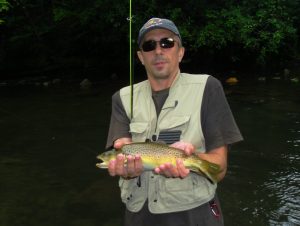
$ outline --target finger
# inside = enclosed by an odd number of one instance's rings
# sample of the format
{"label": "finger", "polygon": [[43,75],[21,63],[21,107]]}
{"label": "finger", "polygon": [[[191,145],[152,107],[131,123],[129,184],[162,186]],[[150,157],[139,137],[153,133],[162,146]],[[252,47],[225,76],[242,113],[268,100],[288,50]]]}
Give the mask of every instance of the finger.
{"label": "finger", "polygon": [[188,143],[186,143],[184,150],[184,151],[186,155],[190,155],[195,152],[195,148],[192,144]]}
{"label": "finger", "polygon": [[124,167],[125,156],[121,154],[118,154],[116,159],[116,163],[115,168],[116,175],[125,176],[127,176],[127,172]]}
{"label": "finger", "polygon": [[156,167],[154,170],[155,173],[157,174],[161,174],[161,171],[159,167]]}
{"label": "finger", "polygon": [[114,141],[114,148],[117,149],[123,148],[122,147],[123,145],[128,144],[132,142],[131,139],[132,138],[120,138]]}
{"label": "finger", "polygon": [[159,167],[161,171],[160,175],[161,174],[167,177],[173,177],[172,172],[171,166],[172,167],[170,163],[165,163],[167,164],[164,164]]}
{"label": "finger", "polygon": [[138,176],[142,173],[143,169],[143,165],[142,160],[140,155],[136,155],[135,158],[135,170],[136,176]]}
{"label": "finger", "polygon": [[114,148],[116,149],[120,149],[123,145],[122,141],[118,140],[117,139],[114,143]]}
{"label": "finger", "polygon": [[167,167],[168,167],[168,171],[171,176],[172,177],[176,177],[174,178],[179,177],[179,173],[177,167],[172,165],[173,164],[168,164]]}
{"label": "finger", "polygon": [[166,169],[165,164],[163,164],[159,166],[157,172],[157,173],[161,175],[165,175],[167,178],[168,176],[166,173]]}
{"label": "finger", "polygon": [[179,142],[176,142],[170,145],[170,146],[175,148],[182,149],[183,150],[185,145],[184,144],[182,141],[177,141]]}
{"label": "finger", "polygon": [[116,176],[115,168],[116,162],[116,160],[112,160],[110,161],[109,162],[108,167],[108,171],[110,176]]}
{"label": "finger", "polygon": [[189,174],[190,170],[185,167],[183,161],[181,159],[177,159],[176,162],[176,164],[178,172],[178,176],[181,176],[179,177],[184,178]]}
{"label": "finger", "polygon": [[127,155],[127,173],[128,177],[134,177],[135,175],[135,160],[133,156],[129,155],[128,157]]}
{"label": "finger", "polygon": [[176,142],[169,146],[173,147],[183,150],[186,155],[190,155],[195,152],[195,148],[191,143],[187,143],[182,141],[177,141],[179,142]]}

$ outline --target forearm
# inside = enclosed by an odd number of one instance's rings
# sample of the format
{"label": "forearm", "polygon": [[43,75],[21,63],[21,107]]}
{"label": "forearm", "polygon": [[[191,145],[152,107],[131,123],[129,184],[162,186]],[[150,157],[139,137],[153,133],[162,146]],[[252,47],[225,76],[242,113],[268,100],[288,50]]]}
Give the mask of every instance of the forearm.
{"label": "forearm", "polygon": [[221,170],[217,177],[218,181],[220,181],[225,177],[227,170],[227,154],[228,150],[227,146],[221,146],[221,147],[208,151],[210,152],[202,153],[198,154],[200,158],[208,161],[219,165]]}

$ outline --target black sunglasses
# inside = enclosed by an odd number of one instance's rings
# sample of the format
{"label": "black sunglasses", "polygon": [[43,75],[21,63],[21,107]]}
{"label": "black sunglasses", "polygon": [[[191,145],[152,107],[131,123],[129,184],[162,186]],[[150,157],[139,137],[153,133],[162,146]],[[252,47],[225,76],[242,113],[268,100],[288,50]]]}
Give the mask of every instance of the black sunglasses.
{"label": "black sunglasses", "polygon": [[160,41],[150,40],[144,42],[141,47],[143,51],[146,52],[152,51],[156,49],[156,46],[157,42],[159,43],[160,47],[166,49],[174,47],[175,41],[173,38],[162,38]]}

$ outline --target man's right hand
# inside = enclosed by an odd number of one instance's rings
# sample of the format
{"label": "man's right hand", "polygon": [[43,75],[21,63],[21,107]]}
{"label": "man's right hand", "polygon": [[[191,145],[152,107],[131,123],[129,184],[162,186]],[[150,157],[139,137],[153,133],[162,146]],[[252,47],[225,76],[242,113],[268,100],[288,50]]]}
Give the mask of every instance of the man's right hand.
{"label": "man's right hand", "polygon": [[[122,154],[118,154],[116,159],[110,161],[108,167],[108,171],[111,176],[120,176],[127,179],[133,178],[138,176],[142,173],[143,169],[142,161],[140,156],[139,155],[133,156],[127,156],[127,158]],[[119,138],[121,139],[117,139],[114,143],[114,148],[117,149],[121,148],[123,145],[132,143],[132,142],[131,138]]]}

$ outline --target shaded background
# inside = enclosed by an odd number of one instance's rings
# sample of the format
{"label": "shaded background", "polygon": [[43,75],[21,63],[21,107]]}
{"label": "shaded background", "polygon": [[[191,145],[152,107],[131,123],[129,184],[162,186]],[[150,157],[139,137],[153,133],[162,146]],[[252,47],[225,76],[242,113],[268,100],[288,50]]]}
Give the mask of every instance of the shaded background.
{"label": "shaded background", "polygon": [[[121,226],[124,208],[120,200],[117,178],[110,178],[105,171],[95,169],[96,155],[104,150],[110,114],[111,94],[129,83],[128,2],[119,0],[69,1],[45,1],[13,0],[8,2],[1,0],[0,5],[0,211],[0,226],[97,226]],[[300,137],[299,34],[299,1],[290,0],[210,1],[189,0],[183,1],[153,1],[133,1],[133,37],[137,36],[138,30],[146,20],[153,16],[167,17],[175,21],[181,32],[186,50],[186,54],[181,66],[183,72],[212,74],[222,81],[229,103],[246,141],[233,146],[230,152],[228,173],[225,180],[219,184],[219,195],[222,203],[226,225],[231,226],[283,226],[300,225],[300,159],[299,154]],[[135,81],[146,78],[144,70],[135,57]],[[234,85],[229,85],[225,82],[228,77],[235,77],[240,81]]]}

